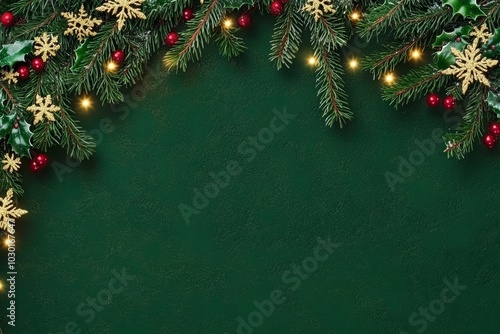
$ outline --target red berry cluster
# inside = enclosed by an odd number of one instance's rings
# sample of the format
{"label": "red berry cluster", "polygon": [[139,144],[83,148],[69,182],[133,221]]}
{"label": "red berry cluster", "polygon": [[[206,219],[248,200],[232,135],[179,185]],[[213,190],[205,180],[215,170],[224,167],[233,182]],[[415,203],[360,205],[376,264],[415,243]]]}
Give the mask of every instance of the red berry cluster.
{"label": "red berry cluster", "polygon": [[285,4],[289,1],[287,0],[275,0],[271,2],[269,9],[270,13],[274,16],[278,16],[282,14],[284,8],[284,4]]}
{"label": "red berry cluster", "polygon": [[[426,102],[427,106],[431,108],[435,108],[439,106],[441,100],[438,94],[434,93],[429,93],[426,98]],[[442,105],[444,109],[449,110],[454,110],[456,106],[456,101],[454,97],[452,96],[446,96],[443,100]]]}
{"label": "red berry cluster", "polygon": [[500,134],[500,123],[498,122],[492,122],[489,126],[489,131],[483,138],[483,143],[487,148],[491,149],[495,147],[498,141],[497,138]]}
{"label": "red berry cluster", "polygon": [[31,171],[35,173],[39,171],[48,165],[49,160],[47,155],[43,153],[38,153],[30,162],[29,166]]}

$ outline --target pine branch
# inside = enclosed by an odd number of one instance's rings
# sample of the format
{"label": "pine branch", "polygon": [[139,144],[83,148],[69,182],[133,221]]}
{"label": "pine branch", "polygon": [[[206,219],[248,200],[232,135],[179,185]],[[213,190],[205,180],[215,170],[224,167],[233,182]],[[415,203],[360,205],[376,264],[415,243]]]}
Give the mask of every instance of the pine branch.
{"label": "pine branch", "polygon": [[405,63],[409,58],[409,52],[415,48],[417,48],[419,44],[419,40],[413,40],[409,42],[401,44],[402,43],[396,42],[384,46],[384,51],[374,53],[366,56],[362,59],[361,64],[362,69],[368,70],[372,73],[374,78],[379,79],[386,73],[394,70],[398,64]]}
{"label": "pine branch", "polygon": [[243,53],[246,47],[242,38],[238,37],[232,33],[232,28],[226,28],[224,27],[219,30],[219,32],[216,36],[216,42],[219,48],[220,54],[228,58],[235,57]]}

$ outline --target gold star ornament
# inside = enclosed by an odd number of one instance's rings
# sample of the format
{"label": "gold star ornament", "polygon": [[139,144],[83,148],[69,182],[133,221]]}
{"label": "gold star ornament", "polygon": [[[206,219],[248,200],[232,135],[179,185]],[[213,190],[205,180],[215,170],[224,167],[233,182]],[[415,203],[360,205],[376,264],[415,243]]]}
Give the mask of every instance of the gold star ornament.
{"label": "gold star ornament", "polygon": [[7,171],[11,173],[18,170],[20,166],[21,162],[20,157],[16,158],[14,154],[10,155],[5,153],[4,160],[2,160],[3,166],[3,170]]}
{"label": "gold star ornament", "polygon": [[126,20],[136,18],[141,19],[145,19],[147,18],[145,14],[141,12],[140,8],[135,8],[135,7],[140,7],[145,0],[108,0],[101,6],[95,9],[102,12],[106,12],[117,17],[118,27],[119,32],[124,27]]}
{"label": "gold star ornament", "polygon": [[83,4],[82,4],[78,14],[76,14],[69,12],[64,12],[60,15],[67,19],[68,23],[68,27],[64,34],[65,35],[75,35],[80,43],[88,36],[94,36],[97,34],[94,30],[94,26],[98,26],[102,24],[102,20],[97,19],[90,17],[85,10]]}
{"label": "gold star ornament", "polygon": [[302,10],[308,12],[312,15],[314,15],[315,22],[316,21],[317,21],[326,14],[330,13],[334,14],[336,11],[331,3],[331,0],[308,0],[302,9]]}
{"label": "gold star ornament", "polygon": [[33,124],[35,125],[40,122],[44,120],[44,117],[48,121],[55,121],[55,117],[54,117],[53,113],[60,111],[60,107],[53,105],[51,95],[44,97],[37,95],[36,98],[36,104],[32,105],[26,109],[35,115]]}
{"label": "gold star ornament", "polygon": [[42,33],[44,35],[34,38],[35,45],[34,43],[35,50],[34,55],[36,56],[40,56],[45,63],[49,57],[55,56],[60,47],[58,43],[58,36],[49,35],[46,33]]}
{"label": "gold star ornament", "polygon": [[0,198],[0,204],[1,202],[0,211],[0,228],[4,230],[9,230],[10,221],[14,219],[14,218],[18,218],[27,213],[29,213],[25,210],[14,207],[12,199],[13,195],[13,190],[12,188],[8,190],[5,198]]}
{"label": "gold star ornament", "polygon": [[453,65],[447,69],[442,71],[443,74],[456,76],[458,79],[462,80],[462,94],[466,93],[470,84],[474,82],[479,82],[486,86],[490,87],[490,83],[488,79],[485,75],[490,67],[491,68],[498,64],[498,60],[489,59],[482,56],[480,47],[478,49],[478,38],[475,38],[472,44],[467,45],[466,49],[462,52],[454,48],[451,48],[452,53],[456,58],[455,65]]}

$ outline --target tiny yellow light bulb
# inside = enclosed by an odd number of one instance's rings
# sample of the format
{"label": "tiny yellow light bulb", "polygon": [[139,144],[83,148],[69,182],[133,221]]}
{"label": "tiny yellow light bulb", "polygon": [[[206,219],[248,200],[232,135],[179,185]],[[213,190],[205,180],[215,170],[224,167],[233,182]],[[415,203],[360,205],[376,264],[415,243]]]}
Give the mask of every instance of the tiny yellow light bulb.
{"label": "tiny yellow light bulb", "polygon": [[225,19],[223,23],[224,27],[227,29],[231,28],[233,24],[232,20],[230,19]]}
{"label": "tiny yellow light bulb", "polygon": [[3,282],[0,281],[0,290],[3,290],[4,287]]}
{"label": "tiny yellow light bulb", "polygon": [[349,67],[354,70],[354,69],[358,68],[359,64],[359,61],[356,59],[351,59],[349,62]]}
{"label": "tiny yellow light bulb", "polygon": [[112,61],[111,61],[107,63],[106,68],[108,72],[113,72],[118,68],[117,64]]}
{"label": "tiny yellow light bulb", "polygon": [[411,52],[411,58],[414,59],[420,59],[422,55],[421,51],[416,49]]}
{"label": "tiny yellow light bulb", "polygon": [[81,106],[86,109],[90,108],[92,104],[91,100],[88,98],[83,98],[81,101]]}
{"label": "tiny yellow light bulb", "polygon": [[384,79],[387,84],[391,84],[394,83],[395,79],[395,78],[394,74],[390,73],[386,74]]}
{"label": "tiny yellow light bulb", "polygon": [[317,64],[317,59],[313,56],[312,56],[308,58],[308,64],[312,66],[313,66]]}
{"label": "tiny yellow light bulb", "polygon": [[9,247],[11,242],[9,238],[6,238],[4,242],[5,246]]}
{"label": "tiny yellow light bulb", "polygon": [[361,16],[361,14],[359,12],[355,11],[350,14],[350,17],[352,21],[356,21],[360,20]]}

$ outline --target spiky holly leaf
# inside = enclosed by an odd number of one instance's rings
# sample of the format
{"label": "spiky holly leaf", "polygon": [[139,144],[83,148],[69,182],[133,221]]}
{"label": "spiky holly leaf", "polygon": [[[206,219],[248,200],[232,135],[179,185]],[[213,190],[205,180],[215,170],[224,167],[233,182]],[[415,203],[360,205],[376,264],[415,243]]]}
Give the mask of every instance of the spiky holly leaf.
{"label": "spiky holly leaf", "polygon": [[488,43],[484,44],[482,47],[484,56],[491,59],[497,59],[500,55],[500,28],[494,31],[493,35],[490,39],[489,37]]}
{"label": "spiky holly leaf", "polygon": [[457,28],[450,32],[443,31],[440,35],[437,36],[435,41],[432,46],[435,47],[440,47],[444,45],[449,42],[458,40],[456,39],[458,38],[463,39],[467,39],[469,35],[469,34],[472,30],[472,27],[468,26],[462,26]]}
{"label": "spiky holly leaf", "polygon": [[489,91],[487,96],[486,101],[492,110],[492,111],[496,113],[499,118],[500,118],[500,96],[490,91]]}
{"label": "spiky holly leaf", "polygon": [[244,6],[252,6],[256,4],[257,0],[223,0],[223,4],[226,9],[233,10],[237,10]]}
{"label": "spiky holly leaf", "polygon": [[11,145],[12,149],[17,155],[30,157],[31,139],[33,134],[30,130],[30,124],[23,120],[18,123],[19,126],[17,128],[13,128],[8,142]]}
{"label": "spiky holly leaf", "polygon": [[74,51],[76,56],[75,62],[71,68],[71,71],[74,71],[82,62],[86,54],[87,54],[88,46],[90,39],[88,38]]}
{"label": "spiky holly leaf", "polygon": [[16,113],[12,113],[10,114],[5,114],[0,117],[0,138],[4,138],[9,134],[10,134],[12,129],[13,129],[16,117]]}
{"label": "spiky holly leaf", "polygon": [[482,11],[480,7],[475,0],[443,0],[443,6],[448,5],[452,7],[454,15],[461,14],[465,18],[469,17],[475,20],[480,16],[486,16],[486,14]]}
{"label": "spiky holly leaf", "polygon": [[5,106],[4,104],[6,100],[3,90],[0,90],[0,111],[2,111],[3,110]]}
{"label": "spiky holly leaf", "polygon": [[147,16],[156,10],[160,9],[161,7],[165,7],[170,5],[178,1],[179,0],[146,0],[143,4],[143,12],[147,14]]}
{"label": "spiky holly leaf", "polygon": [[454,64],[455,64],[455,57],[452,52],[452,48],[456,49],[463,52],[465,48],[468,44],[464,38],[465,36],[461,36],[460,38],[456,37],[456,38],[450,41],[443,46],[440,51],[436,52],[437,66],[439,70],[443,70]]}
{"label": "spiky holly leaf", "polygon": [[22,62],[27,54],[31,53],[32,49],[33,41],[29,40],[23,41],[18,41],[12,44],[7,44],[2,46],[0,50],[0,67],[7,66],[13,66],[17,62]]}

